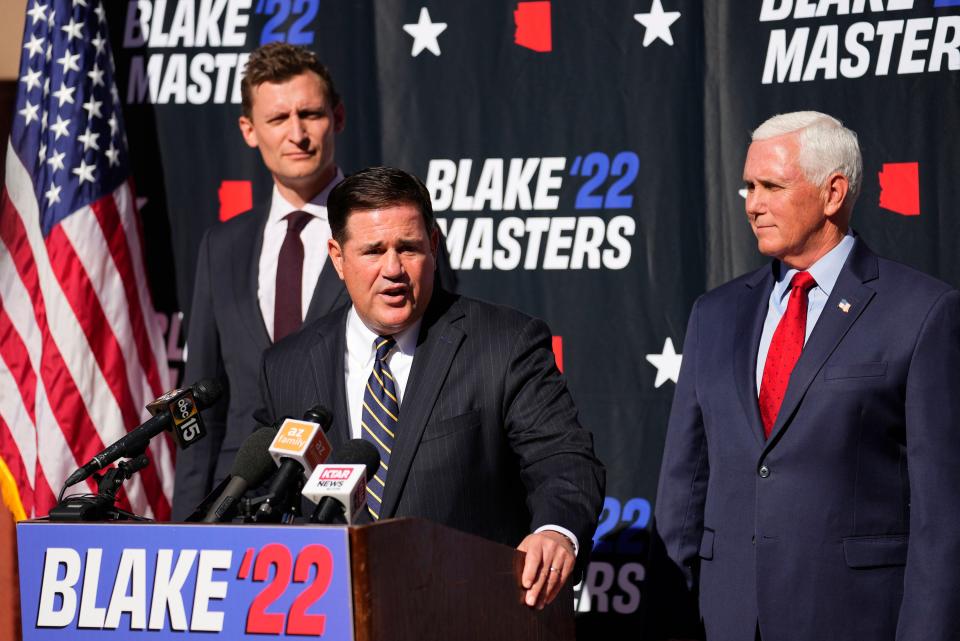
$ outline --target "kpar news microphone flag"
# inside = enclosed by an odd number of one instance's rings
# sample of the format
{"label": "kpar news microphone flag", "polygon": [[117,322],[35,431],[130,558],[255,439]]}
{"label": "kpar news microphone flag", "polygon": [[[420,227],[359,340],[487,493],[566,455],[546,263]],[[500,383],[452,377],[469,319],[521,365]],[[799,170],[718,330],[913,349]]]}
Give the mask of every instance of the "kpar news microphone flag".
{"label": "kpar news microphone flag", "polygon": [[[148,417],[144,405],[161,394],[170,383],[162,336],[147,287],[143,255],[143,242],[128,165],[128,154],[104,8],[99,0],[28,0],[17,95],[6,161],[5,183],[0,202],[0,444],[3,497],[17,518],[46,515],[69,472]],[[151,464],[127,483],[119,507],[158,519],[169,518],[174,479],[172,449],[167,437],[152,440],[147,453]],[[96,490],[91,479],[72,491]]]}

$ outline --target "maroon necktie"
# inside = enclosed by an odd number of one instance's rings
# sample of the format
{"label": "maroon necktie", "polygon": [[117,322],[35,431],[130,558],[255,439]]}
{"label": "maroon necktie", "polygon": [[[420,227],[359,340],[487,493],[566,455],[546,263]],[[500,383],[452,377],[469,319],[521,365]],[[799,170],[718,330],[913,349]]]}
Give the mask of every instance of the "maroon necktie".
{"label": "maroon necktie", "polygon": [[768,352],[764,367],[759,396],[759,406],[766,436],[769,438],[783,400],[791,374],[804,346],[809,290],[816,286],[816,282],[808,272],[797,272],[792,279],[790,296],[787,307],[774,333]]}
{"label": "maroon necktie", "polygon": [[300,328],[302,321],[301,299],[302,295],[302,272],[304,256],[304,250],[300,235],[303,229],[310,220],[312,215],[302,211],[294,211],[286,216],[287,230],[278,259],[275,292],[274,325],[273,339],[275,343]]}

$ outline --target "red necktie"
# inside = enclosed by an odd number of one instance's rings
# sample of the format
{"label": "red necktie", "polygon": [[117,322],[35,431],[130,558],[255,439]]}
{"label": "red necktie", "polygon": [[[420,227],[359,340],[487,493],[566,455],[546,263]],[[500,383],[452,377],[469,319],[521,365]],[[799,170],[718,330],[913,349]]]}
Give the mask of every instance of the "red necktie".
{"label": "red necktie", "polygon": [[287,224],[287,231],[279,254],[276,279],[273,341],[277,342],[299,328],[302,322],[302,269],[304,257],[304,250],[300,234],[312,217],[307,212],[295,211],[286,216]]}
{"label": "red necktie", "polygon": [[797,272],[792,279],[790,296],[786,310],[775,330],[764,367],[759,396],[759,406],[766,436],[769,438],[783,400],[791,373],[803,349],[805,337],[809,290],[816,286],[816,282],[808,272]]}

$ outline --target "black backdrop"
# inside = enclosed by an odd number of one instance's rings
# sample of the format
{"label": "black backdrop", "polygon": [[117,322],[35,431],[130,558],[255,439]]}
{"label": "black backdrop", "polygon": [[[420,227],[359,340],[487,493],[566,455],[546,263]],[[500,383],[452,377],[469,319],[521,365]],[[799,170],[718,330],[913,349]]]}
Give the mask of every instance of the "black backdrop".
{"label": "black backdrop", "polygon": [[[179,311],[188,312],[197,249],[202,232],[238,206],[220,206],[225,181],[249,181],[254,201],[269,196],[270,181],[255,151],[244,146],[236,126],[240,104],[235,80],[245,52],[273,38],[311,46],[331,68],[347,108],[347,128],[337,141],[337,161],[347,173],[371,164],[390,164],[414,171],[429,183],[462,292],[514,306],[548,320],[574,396],[608,470],[608,493],[591,565],[576,603],[580,638],[638,638],[645,635],[646,535],[671,397],[688,310],[699,293],[762,263],[743,213],[740,175],[751,128],[773,113],[811,108],[832,113],[859,133],[865,159],[865,181],[853,224],[875,250],[958,284],[958,233],[960,0],[717,0],[609,0],[602,2],[412,2],[400,0],[142,0],[110,3],[108,12],[147,242],[147,254],[155,300],[170,322],[171,364],[180,360]],[[415,39],[403,26],[429,23],[439,36]]]}

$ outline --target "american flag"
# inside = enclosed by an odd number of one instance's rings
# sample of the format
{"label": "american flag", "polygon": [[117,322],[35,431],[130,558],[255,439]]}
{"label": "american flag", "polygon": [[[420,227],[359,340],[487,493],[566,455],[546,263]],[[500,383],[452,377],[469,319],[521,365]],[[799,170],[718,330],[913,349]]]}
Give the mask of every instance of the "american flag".
{"label": "american flag", "polygon": [[[54,504],[64,479],[77,467],[148,417],[143,405],[160,395],[170,382],[163,340],[147,287],[136,199],[128,168],[128,155],[104,8],[98,0],[28,0],[17,97],[6,160],[5,184],[0,200],[0,453],[6,469],[0,469],[4,500],[18,518],[45,515]],[[152,464],[126,483],[120,506],[161,520],[169,517],[173,486],[172,448],[166,438],[156,438],[147,452]],[[92,480],[72,491],[96,491]]]}

